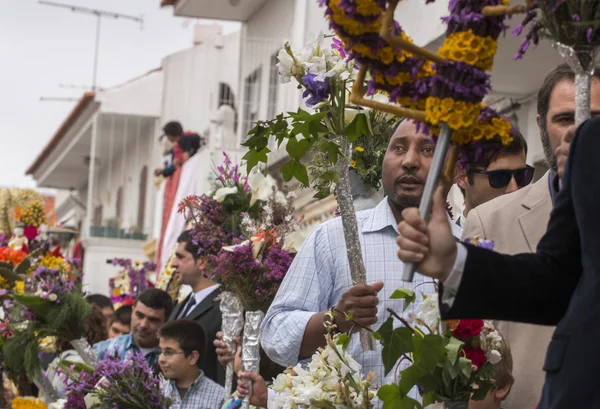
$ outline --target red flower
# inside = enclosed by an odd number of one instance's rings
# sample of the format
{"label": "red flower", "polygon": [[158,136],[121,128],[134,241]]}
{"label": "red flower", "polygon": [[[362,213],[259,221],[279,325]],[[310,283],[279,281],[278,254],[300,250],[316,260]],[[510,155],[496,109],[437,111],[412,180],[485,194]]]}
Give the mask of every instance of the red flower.
{"label": "red flower", "polygon": [[26,226],[24,229],[24,235],[30,242],[36,238],[38,234],[38,229],[34,226]]}
{"label": "red flower", "polygon": [[484,324],[482,320],[460,320],[458,325],[453,332],[453,336],[460,339],[467,339],[477,335],[481,333]]}
{"label": "red flower", "polygon": [[472,364],[478,368],[480,368],[484,365],[486,361],[486,357],[485,353],[480,347],[474,348],[466,344],[463,349],[466,358],[471,360]]}

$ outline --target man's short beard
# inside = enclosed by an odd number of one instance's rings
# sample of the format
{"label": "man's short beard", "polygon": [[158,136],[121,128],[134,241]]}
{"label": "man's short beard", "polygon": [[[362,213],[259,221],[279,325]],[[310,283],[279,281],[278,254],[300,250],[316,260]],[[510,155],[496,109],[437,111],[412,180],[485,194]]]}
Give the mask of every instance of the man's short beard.
{"label": "man's short beard", "polygon": [[557,173],[557,159],[552,149],[549,138],[545,121],[541,121],[541,139],[544,153],[545,157],[545,161],[547,165],[552,171],[555,176]]}
{"label": "man's short beard", "polygon": [[385,192],[387,197],[388,197],[388,201],[389,205],[395,209],[400,212],[407,208],[415,207],[419,207],[421,199],[421,197],[417,197],[409,196],[399,195],[394,191],[389,193]]}

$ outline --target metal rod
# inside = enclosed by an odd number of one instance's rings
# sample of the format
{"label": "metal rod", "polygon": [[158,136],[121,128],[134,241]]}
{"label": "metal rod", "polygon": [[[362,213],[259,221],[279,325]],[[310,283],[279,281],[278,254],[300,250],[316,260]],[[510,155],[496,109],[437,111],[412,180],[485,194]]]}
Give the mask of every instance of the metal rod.
{"label": "metal rod", "polygon": [[89,237],[93,221],[94,207],[93,193],[95,188],[94,183],[96,168],[97,144],[98,124],[98,114],[96,113],[92,119],[90,159],[88,177],[86,215],[87,232],[86,237]]}
{"label": "metal rod", "polygon": [[92,88],[92,92],[96,92],[97,78],[98,67],[99,53],[99,47],[101,27],[101,15],[99,14],[97,15],[96,34],[95,43],[94,60],[93,67]]}
{"label": "metal rod", "polygon": [[[434,194],[439,182],[441,174],[444,168],[444,164],[451,137],[451,130],[447,124],[442,123],[431,166],[425,185],[419,208],[419,214],[424,220],[428,220],[430,215],[432,204]],[[403,281],[412,282],[414,277],[415,269],[414,263],[404,263],[403,276]]]}

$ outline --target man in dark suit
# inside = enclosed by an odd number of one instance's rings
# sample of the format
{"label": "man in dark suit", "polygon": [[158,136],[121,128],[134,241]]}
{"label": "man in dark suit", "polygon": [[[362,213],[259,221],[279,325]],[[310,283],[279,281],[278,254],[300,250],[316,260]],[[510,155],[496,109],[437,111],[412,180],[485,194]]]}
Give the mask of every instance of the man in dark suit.
{"label": "man in dark suit", "polygon": [[[405,209],[399,228],[399,257],[406,262],[416,262],[419,273],[438,279],[442,282],[440,293],[440,308],[443,319],[470,318],[484,318],[557,326],[548,349],[544,366],[546,378],[539,409],[587,408],[600,408],[600,382],[597,376],[600,360],[596,348],[600,340],[600,302],[600,218],[598,214],[600,207],[600,118],[588,121],[580,126],[571,145],[562,180],[563,185],[551,214],[547,232],[541,240],[535,254],[504,255],[456,242],[450,233],[441,189],[436,194],[432,215],[428,224],[420,218],[416,209]],[[573,133],[573,128],[563,137],[563,145],[556,150],[561,166],[560,153],[564,153]]]}
{"label": "man in dark suit", "polygon": [[223,366],[219,364],[215,349],[211,347],[217,332],[221,330],[222,319],[218,299],[221,292],[219,285],[207,278],[204,271],[207,267],[206,259],[198,254],[200,249],[194,244],[189,229],[180,235],[172,265],[175,269],[181,283],[191,286],[193,292],[184,300],[175,307],[168,321],[185,318],[195,321],[201,325],[206,336],[205,345],[209,345],[203,356],[201,368],[206,376],[219,384],[224,386],[225,372]]}

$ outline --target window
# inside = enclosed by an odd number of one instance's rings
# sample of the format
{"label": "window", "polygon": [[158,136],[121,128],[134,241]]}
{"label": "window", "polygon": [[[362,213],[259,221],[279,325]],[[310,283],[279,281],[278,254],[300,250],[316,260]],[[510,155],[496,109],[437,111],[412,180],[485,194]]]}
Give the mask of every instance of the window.
{"label": "window", "polygon": [[218,109],[223,105],[227,105],[231,107],[235,113],[234,122],[234,133],[237,129],[238,125],[238,115],[235,104],[235,98],[233,92],[228,84],[224,83],[219,83],[219,96]]}
{"label": "window", "polygon": [[102,226],[103,220],[103,205],[99,205],[94,208],[93,219],[93,225],[96,226]]}
{"label": "window", "polygon": [[277,53],[271,55],[269,71],[269,86],[268,95],[267,118],[268,120],[273,119],[277,114],[277,103],[279,80],[279,76],[277,68],[278,59],[277,58]]}
{"label": "window", "polygon": [[116,219],[118,219],[120,223],[121,221],[122,223],[123,209],[123,191],[122,187],[119,187],[117,191],[116,200]]}
{"label": "window", "polygon": [[242,139],[244,140],[249,130],[253,127],[253,123],[259,120],[260,102],[260,92],[261,68],[259,67],[244,79],[244,89],[245,93],[243,131]]}
{"label": "window", "polygon": [[139,190],[138,209],[137,218],[137,227],[140,233],[144,231],[145,217],[147,188],[148,170],[147,166],[144,166],[142,170],[140,175]]}

